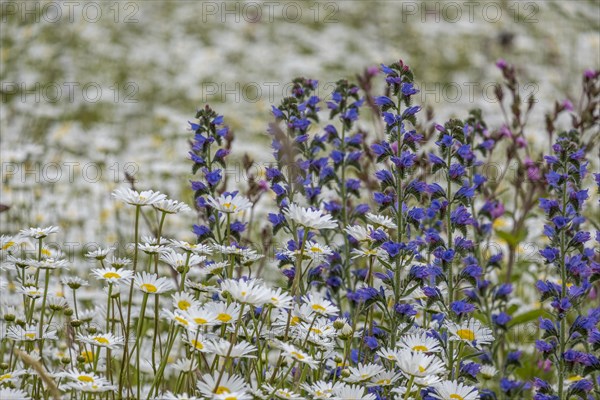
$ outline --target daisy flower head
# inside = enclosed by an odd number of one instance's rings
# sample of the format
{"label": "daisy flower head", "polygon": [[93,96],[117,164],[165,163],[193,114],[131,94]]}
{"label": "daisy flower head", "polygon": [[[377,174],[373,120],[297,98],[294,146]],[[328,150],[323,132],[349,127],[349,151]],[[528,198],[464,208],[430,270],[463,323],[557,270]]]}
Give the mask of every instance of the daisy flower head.
{"label": "daisy flower head", "polygon": [[304,390],[308,392],[310,396],[311,396],[315,399],[328,399],[334,397],[334,389],[340,384],[338,383],[335,384],[331,382],[321,381],[317,381],[310,385],[305,383],[301,385]]}
{"label": "daisy flower head", "polygon": [[184,344],[185,343],[192,347],[192,351],[207,352],[211,352],[210,341],[202,335],[193,332],[188,334],[187,339],[184,340]]}
{"label": "daisy flower head", "polygon": [[152,205],[166,199],[166,195],[156,192],[152,190],[148,190],[140,192],[133,190],[129,188],[117,188],[112,194],[113,197],[118,200],[131,205],[140,206]]}
{"label": "daisy flower head", "polygon": [[176,200],[168,199],[164,199],[151,204],[154,208],[166,214],[174,214],[182,212],[191,212],[191,208],[186,204],[182,202]]}
{"label": "daisy flower head", "polygon": [[442,360],[432,355],[428,355],[421,352],[415,352],[405,349],[398,352],[398,367],[407,377],[424,378],[432,375],[436,375],[445,372],[445,366]]}
{"label": "daisy flower head", "polygon": [[252,204],[246,197],[234,194],[224,194],[216,198],[211,196],[207,196],[207,201],[210,206],[223,213],[227,214],[231,214],[241,212],[252,207]]}
{"label": "daisy flower head", "polygon": [[[210,374],[204,374],[197,383],[197,386],[200,392],[205,396],[214,398],[214,395],[218,395],[238,393],[245,393],[248,389],[244,379],[242,377],[234,375],[229,375],[226,371],[218,381],[218,376],[214,376]],[[219,385],[217,387],[217,380]]]}
{"label": "daisy flower head", "polygon": [[70,288],[75,290],[83,286],[89,286],[89,282],[80,278],[76,276],[69,276],[61,278],[61,283],[69,287]]}
{"label": "daisy flower head", "polygon": [[308,305],[313,312],[324,316],[328,316],[335,315],[339,312],[339,308],[333,304],[330,300],[326,299],[322,293],[318,292],[313,292],[306,295],[303,299],[304,303]]}
{"label": "daisy flower head", "polygon": [[288,343],[277,340],[278,341],[274,341],[274,346],[282,350],[282,356],[286,357],[291,358],[299,362],[304,363],[315,369],[317,364],[313,357],[303,351]]}
{"label": "daisy flower head", "polygon": [[51,234],[58,232],[58,227],[51,226],[44,228],[36,227],[38,228],[31,228],[25,229],[20,231],[20,235],[23,237],[27,237],[35,239],[41,239],[46,237]]}
{"label": "daisy flower head", "polygon": [[206,259],[204,256],[200,256],[193,254],[188,253],[186,254],[178,253],[171,249],[169,249],[160,254],[160,259],[172,267],[175,271],[180,272],[184,272],[186,265],[188,268],[197,265],[201,263]]}
{"label": "daisy flower head", "polygon": [[271,294],[270,290],[256,280],[242,280],[226,279],[221,284],[221,295],[227,294],[233,298],[236,301],[243,304],[249,304],[258,307],[270,302]]}
{"label": "daisy flower head", "polygon": [[372,213],[368,213],[365,215],[368,220],[374,224],[376,228],[378,227],[382,227],[392,229],[396,229],[396,225],[391,218],[386,216],[378,215]]}
{"label": "daisy flower head", "polygon": [[440,344],[438,340],[432,337],[427,336],[425,332],[418,334],[411,334],[403,336],[401,340],[401,347],[408,349],[414,352],[434,353],[442,351]]}
{"label": "daisy flower head", "polygon": [[217,317],[214,311],[208,307],[192,307],[185,311],[197,326],[211,326],[216,324]]}
{"label": "daisy flower head", "polygon": [[99,248],[93,251],[90,251],[85,254],[86,259],[87,258],[92,258],[98,260],[102,260],[106,258],[110,252],[111,252],[116,249],[112,247],[107,247],[109,248]]}
{"label": "daisy flower head", "polygon": [[367,384],[367,386],[371,387],[378,386],[389,386],[393,385],[396,386],[396,382],[402,377],[402,374],[391,371],[384,371],[374,376],[373,376]]}
{"label": "daisy flower head", "polygon": [[5,400],[29,400],[33,399],[24,391],[19,389],[4,388],[0,388],[0,399]]}
{"label": "daisy flower head", "polygon": [[[0,385],[7,383],[16,383],[19,379],[20,376],[27,373],[27,370],[26,370],[20,369],[22,370],[4,371],[2,372],[0,376]],[[1,396],[0,399],[4,399]]]}
{"label": "daisy flower head", "polygon": [[156,400],[199,400],[202,398],[194,396],[191,396],[186,393],[179,394],[175,394],[169,391],[167,391],[167,392],[159,394],[158,396],[153,399]]}
{"label": "daisy flower head", "polygon": [[108,348],[113,350],[118,348],[124,344],[124,338],[122,337],[116,336],[111,333],[105,333],[107,334],[82,335],[78,335],[78,340],[82,342],[90,345]]}
{"label": "daisy flower head", "polygon": [[173,303],[174,308],[178,310],[185,311],[191,308],[196,308],[200,305],[192,294],[185,292],[178,292],[172,295]]}
{"label": "daisy flower head", "polygon": [[53,340],[57,340],[56,331],[50,331],[46,329],[42,329],[42,337],[39,336],[39,330],[37,325],[29,324],[24,328],[18,325],[14,325],[10,326],[7,330],[6,337],[15,341],[26,341],[30,342],[42,339]]}
{"label": "daisy flower head", "polygon": [[302,207],[294,203],[292,203],[283,211],[284,215],[303,227],[319,230],[324,229],[333,229],[337,227],[337,221],[332,219],[331,215],[325,214],[320,211]]}
{"label": "daisy flower head", "polygon": [[481,345],[486,345],[491,343],[494,339],[492,332],[490,329],[484,326],[476,319],[470,319],[464,321],[461,323],[448,322],[446,325],[448,331],[451,335],[450,340],[461,340],[477,348]]}
{"label": "daisy flower head", "polygon": [[476,388],[471,386],[465,385],[456,381],[444,381],[439,383],[434,386],[435,392],[429,395],[437,399],[444,400],[479,400],[479,394]]}
{"label": "daisy flower head", "polygon": [[376,396],[371,393],[366,393],[366,388],[360,385],[356,385],[340,384],[334,388],[334,392],[335,396],[333,399],[338,400],[376,400]]}
{"label": "daisy flower head", "polygon": [[166,309],[163,309],[163,314],[167,319],[184,328],[190,330],[195,330],[197,326],[196,325],[192,317],[186,311],[176,310],[172,312]]}
{"label": "daisy flower head", "polygon": [[151,274],[146,272],[137,273],[134,279],[134,283],[135,287],[145,293],[158,295],[166,292],[175,289],[173,282],[169,278],[163,277],[159,277],[155,274]]}
{"label": "daisy flower head", "polygon": [[103,280],[110,284],[120,283],[124,282],[128,282],[133,276],[133,271],[124,269],[117,269],[111,266],[111,267],[100,268],[98,269],[92,269],[92,272],[98,279]]}
{"label": "daisy flower head", "polygon": [[240,316],[241,309],[241,305],[236,303],[232,303],[228,305],[226,302],[217,302],[215,303],[211,303],[210,306],[211,311],[215,316],[215,324],[231,324],[238,320]]}
{"label": "daisy flower head", "polygon": [[212,254],[212,250],[210,246],[200,243],[194,244],[184,241],[170,240],[171,244],[175,247],[188,252],[192,252],[198,255],[208,255]]}
{"label": "daisy flower head", "polygon": [[236,358],[256,358],[256,356],[249,353],[257,352],[257,347],[245,341],[241,340],[232,346],[230,342],[224,339],[218,338],[211,341],[209,347],[215,354],[223,357]]}
{"label": "daisy flower head", "polygon": [[385,371],[382,366],[375,364],[359,364],[355,367],[349,367],[348,370],[350,374],[345,380],[351,383],[356,383],[366,381],[379,374]]}

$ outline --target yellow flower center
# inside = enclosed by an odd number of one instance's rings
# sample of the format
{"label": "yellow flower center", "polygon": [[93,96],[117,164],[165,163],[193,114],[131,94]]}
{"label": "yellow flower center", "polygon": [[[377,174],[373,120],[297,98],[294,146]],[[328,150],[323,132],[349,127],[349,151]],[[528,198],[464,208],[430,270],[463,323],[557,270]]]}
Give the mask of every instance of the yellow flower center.
{"label": "yellow flower center", "polygon": [[226,387],[220,386],[215,390],[215,394],[228,394],[232,392]]}
{"label": "yellow flower center", "polygon": [[6,250],[11,247],[15,245],[15,242],[11,241],[7,242],[3,247],[2,245],[2,250]]}
{"label": "yellow flower center", "polygon": [[108,344],[110,343],[109,340],[101,336],[99,336],[94,338],[95,341],[101,344]]}
{"label": "yellow flower center", "polygon": [[424,366],[419,365],[418,369],[420,373],[424,373],[426,370],[426,368],[422,367]]}
{"label": "yellow flower center", "polygon": [[247,292],[246,291],[242,291],[241,294],[241,296],[245,297],[247,294]]}
{"label": "yellow flower center", "polygon": [[378,252],[374,249],[369,249],[364,251],[364,253],[367,255],[376,255],[377,253]]}
{"label": "yellow flower center", "polygon": [[391,380],[389,379],[382,379],[375,382],[379,385],[389,385],[391,382]]}
{"label": "yellow flower center", "polygon": [[224,313],[220,313],[217,317],[217,319],[223,322],[227,322],[231,320],[232,319],[231,315]]}
{"label": "yellow flower center", "polygon": [[200,350],[204,349],[204,345],[200,342],[195,340],[191,340],[191,344],[197,349]]}
{"label": "yellow flower center", "polygon": [[294,326],[296,325],[301,321],[299,317],[297,316],[293,316],[291,319],[291,325]]}
{"label": "yellow flower center", "polygon": [[92,351],[84,351],[80,354],[84,359],[84,361],[88,363],[93,361],[94,360],[94,356]]}
{"label": "yellow flower center", "polygon": [[35,340],[36,336],[35,333],[25,333],[25,335],[24,335],[26,339],[31,340]]}
{"label": "yellow flower center", "polygon": [[314,246],[310,248],[310,251],[314,253],[322,253],[323,251],[323,250],[316,246]]}
{"label": "yellow flower center", "polygon": [[464,340],[473,341],[475,338],[475,334],[473,330],[467,329],[459,329],[457,332],[457,334],[460,338]]}
{"label": "yellow flower center", "polygon": [[233,204],[230,202],[226,202],[228,203],[224,203],[223,205],[226,209],[235,211],[237,207],[235,207],[237,206]]}
{"label": "yellow flower center", "polygon": [[178,308],[185,311],[186,310],[191,306],[191,303],[186,300],[180,300],[177,304]]}
{"label": "yellow flower center", "polygon": [[48,249],[42,249],[42,254],[48,257],[52,254],[51,253]]}
{"label": "yellow flower center", "polygon": [[107,279],[118,279],[122,276],[115,272],[108,272],[104,274],[103,277]]}
{"label": "yellow flower center", "polygon": [[316,328],[311,328],[311,332],[313,332],[317,334],[323,334],[323,333],[320,329]]}
{"label": "yellow flower center", "polygon": [[288,393],[282,390],[278,390],[278,392],[277,392],[280,397],[289,398],[291,398],[291,395]]}
{"label": "yellow flower center", "polygon": [[157,292],[157,288],[155,285],[147,283],[141,285],[141,288],[145,291],[149,293],[153,293]]}
{"label": "yellow flower center", "polygon": [[315,304],[311,306],[314,311],[320,312],[324,312],[326,311],[325,307],[322,306],[318,304]]}
{"label": "yellow flower center", "polygon": [[12,374],[9,373],[1,376],[0,377],[0,381],[2,381],[12,378]]}
{"label": "yellow flower center", "polygon": [[465,399],[461,396],[457,394],[452,394],[448,397],[451,399],[459,400],[463,400]]}
{"label": "yellow flower center", "polygon": [[303,360],[305,357],[301,354],[299,352],[293,351],[290,353],[296,358],[300,360]]}
{"label": "yellow flower center", "polygon": [[200,318],[194,318],[194,322],[199,325],[202,325],[208,322],[206,319]]}
{"label": "yellow flower center", "polygon": [[417,345],[412,347],[412,350],[416,351],[427,352],[428,350],[428,348],[426,346],[422,345]]}
{"label": "yellow flower center", "polygon": [[189,325],[189,322],[185,319],[181,317],[177,316],[175,316],[175,320],[182,324],[182,325],[187,326]]}
{"label": "yellow flower center", "polygon": [[77,379],[80,381],[85,382],[94,382],[94,381],[93,377],[84,375],[80,375]]}

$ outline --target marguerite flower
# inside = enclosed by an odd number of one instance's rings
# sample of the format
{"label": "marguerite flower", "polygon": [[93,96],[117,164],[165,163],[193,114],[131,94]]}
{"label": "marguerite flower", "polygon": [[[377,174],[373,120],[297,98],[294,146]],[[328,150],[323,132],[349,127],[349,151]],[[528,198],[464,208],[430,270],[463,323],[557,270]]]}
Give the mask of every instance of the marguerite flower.
{"label": "marguerite flower", "polygon": [[335,397],[332,399],[339,400],[376,400],[376,396],[370,393],[366,393],[366,388],[359,385],[355,385],[339,384],[334,389]]}
{"label": "marguerite flower", "polygon": [[[14,383],[18,380],[20,376],[27,373],[27,371],[25,370],[15,370],[13,371],[5,371],[1,373],[0,378],[0,385],[4,384],[9,382]],[[4,399],[1,396],[0,399]]]}
{"label": "marguerite flower", "polygon": [[47,329],[42,329],[42,338],[39,337],[39,326],[30,324],[24,328],[18,325],[14,325],[7,328],[6,337],[13,340],[18,341],[34,341],[42,339],[53,340],[57,339],[56,332],[55,330],[51,331],[45,330]]}
{"label": "marguerite flower", "polygon": [[240,212],[252,207],[252,203],[245,197],[238,195],[233,196],[231,195],[222,195],[215,199],[211,196],[207,196],[207,201],[209,204],[220,212],[228,214]]}
{"label": "marguerite flower", "polygon": [[473,346],[477,347],[491,343],[494,339],[492,332],[490,329],[484,326],[476,319],[468,319],[459,324],[453,322],[449,322],[445,325],[451,335],[450,340],[461,340],[468,343]]}
{"label": "marguerite flower", "polygon": [[92,269],[92,273],[99,279],[104,280],[110,284],[125,282],[129,281],[133,276],[133,271],[124,269],[117,269],[113,267],[104,267],[106,268]]}
{"label": "marguerite flower", "polygon": [[340,384],[338,383],[335,384],[331,382],[322,381],[318,381],[310,385],[305,383],[301,385],[303,389],[309,393],[314,399],[328,399],[333,397],[335,387]]}
{"label": "marguerite flower", "polygon": [[240,341],[231,347],[231,342],[220,338],[215,339],[217,340],[212,340],[209,345],[210,349],[216,354],[223,357],[238,358],[256,358],[256,356],[249,353],[257,352],[257,347],[249,343],[244,341]]}
{"label": "marguerite flower", "polygon": [[336,315],[339,311],[338,307],[337,307],[329,300],[325,299],[324,295],[319,292],[313,292],[304,296],[303,300],[310,308],[314,312],[321,315],[325,316]]}
{"label": "marguerite flower", "polygon": [[385,370],[382,366],[375,364],[358,364],[357,367],[349,367],[348,370],[350,374],[345,380],[351,383],[356,383],[366,381],[377,375]]}
{"label": "marguerite flower", "polygon": [[46,237],[51,234],[58,232],[58,228],[53,226],[42,228],[36,227],[38,228],[30,228],[20,231],[20,235],[23,237],[29,237],[35,239],[41,239]]}
{"label": "marguerite flower", "polygon": [[429,393],[433,397],[442,400],[475,400],[479,399],[479,393],[475,387],[465,385],[456,381],[443,381],[434,386],[436,393]]}
{"label": "marguerite flower", "polygon": [[124,338],[116,336],[111,333],[104,334],[96,334],[83,336],[78,334],[77,339],[83,342],[94,346],[105,347],[113,350],[118,348],[124,344]]}
{"label": "marguerite flower", "polygon": [[118,200],[127,203],[127,204],[139,206],[152,205],[166,199],[166,195],[150,190],[138,192],[129,188],[119,188],[112,193],[112,196]]}
{"label": "marguerite flower", "polygon": [[170,199],[164,199],[151,204],[154,208],[167,214],[174,214],[182,212],[190,212],[191,208],[185,203]]}
{"label": "marguerite flower", "polygon": [[274,341],[274,345],[278,348],[282,350],[282,354],[284,357],[288,357],[300,362],[307,364],[313,368],[317,365],[315,360],[310,355],[290,344],[278,340]]}
{"label": "marguerite flower", "polygon": [[324,214],[319,210],[313,210],[308,208],[304,208],[296,204],[292,203],[283,212],[285,216],[291,219],[299,225],[309,228],[318,230],[323,229],[333,229],[337,227],[337,221],[332,219],[331,215]]}
{"label": "marguerite flower", "polygon": [[401,338],[401,347],[408,349],[414,352],[421,352],[428,353],[439,352],[442,350],[439,342],[437,339],[427,336],[427,334],[423,332],[424,333],[406,335]]}
{"label": "marguerite flower", "polygon": [[226,279],[221,284],[221,293],[230,295],[236,302],[248,304],[259,307],[270,301],[271,294],[270,290],[262,285],[259,281],[253,280],[242,280]]}
{"label": "marguerite flower", "polygon": [[226,371],[222,376],[217,387],[218,376],[214,376],[210,374],[204,374],[197,383],[197,387],[202,394],[208,397],[212,397],[214,395],[219,395],[237,393],[243,393],[247,391],[247,386],[244,379],[242,377],[234,375],[230,376]]}
{"label": "marguerite flower", "polygon": [[376,215],[371,213],[368,213],[365,215],[368,220],[374,224],[376,228],[380,226],[391,229],[396,229],[396,225],[390,217],[380,215]]}
{"label": "marguerite flower", "polygon": [[[432,375],[436,375],[445,372],[445,364],[437,357],[420,352],[413,352],[407,349],[402,349],[398,354],[398,367],[407,377],[424,378]],[[423,382],[417,380],[418,383]]]}
{"label": "marguerite flower", "polygon": [[1,388],[0,389],[0,399],[5,400],[31,400],[32,398],[24,391],[19,389]]}
{"label": "marguerite flower", "polygon": [[158,277],[158,275],[145,272],[136,274],[134,279],[134,283],[135,287],[145,293],[158,295],[174,289],[175,289],[173,282],[169,278],[163,277]]}
{"label": "marguerite flower", "polygon": [[176,271],[180,272],[186,265],[189,267],[195,266],[203,262],[206,258],[203,256],[199,256],[195,254],[189,254],[191,253],[184,254],[178,253],[171,249],[165,251],[160,255],[160,259],[168,264]]}
{"label": "marguerite flower", "polygon": [[234,303],[229,304],[228,306],[226,302],[218,302],[212,303],[210,305],[211,312],[215,314],[215,324],[231,324],[235,322],[239,319],[241,308],[240,304]]}
{"label": "marguerite flower", "polygon": [[173,302],[173,306],[177,309],[184,311],[186,311],[191,308],[195,308],[198,306],[198,302],[192,294],[185,292],[178,292],[172,295]]}

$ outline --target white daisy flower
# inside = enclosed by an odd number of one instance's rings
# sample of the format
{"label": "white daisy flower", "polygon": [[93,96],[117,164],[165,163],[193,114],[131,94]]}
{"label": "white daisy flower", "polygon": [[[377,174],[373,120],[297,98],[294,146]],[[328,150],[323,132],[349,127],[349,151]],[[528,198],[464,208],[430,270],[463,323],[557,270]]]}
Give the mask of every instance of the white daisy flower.
{"label": "white daisy flower", "polygon": [[18,341],[34,341],[39,340],[42,338],[49,340],[56,340],[57,338],[55,330],[50,331],[46,329],[42,329],[43,333],[40,339],[38,325],[29,324],[24,328],[18,325],[14,325],[7,328],[6,337],[13,340]]}
{"label": "white daisy flower", "polygon": [[108,264],[114,268],[119,269],[129,266],[132,262],[130,259],[126,258],[119,258],[112,256],[111,258],[107,260]]}
{"label": "white daisy flower", "polygon": [[325,298],[323,294],[319,292],[312,292],[303,297],[303,302],[309,306],[312,311],[318,314],[325,316],[329,316],[338,314],[339,310],[332,302]]}
{"label": "white daisy flower", "polygon": [[441,400],[479,400],[479,393],[475,387],[465,385],[456,381],[444,381],[434,386],[436,393],[430,393],[431,396]]}
{"label": "white daisy flower", "polygon": [[288,309],[292,307],[293,298],[285,292],[280,288],[270,289],[271,290],[269,303],[276,308],[281,308]]}
{"label": "white daisy flower", "polygon": [[169,391],[167,391],[167,392],[159,394],[158,396],[153,399],[156,400],[199,400],[202,398],[194,396],[191,396],[186,393],[179,394],[175,394]]}
{"label": "white daisy flower", "polygon": [[112,284],[124,282],[128,282],[133,276],[133,271],[125,269],[117,269],[113,267],[104,267],[106,268],[92,269],[91,271],[98,279],[105,280],[107,283]]}
{"label": "white daisy flower", "polygon": [[119,188],[112,193],[112,196],[116,199],[125,203],[138,206],[152,205],[166,199],[166,195],[150,190],[138,192],[129,188]]}
{"label": "white daisy flower", "polygon": [[[267,393],[272,394],[278,398],[285,400],[294,399],[294,400],[299,399],[303,399],[303,397],[289,389],[283,388],[277,388],[268,384],[262,386]],[[271,396],[268,397],[271,398]]]}
{"label": "white daisy flower", "polygon": [[94,346],[105,347],[113,350],[118,348],[124,344],[124,338],[116,336],[111,333],[107,333],[105,334],[96,334],[83,336],[81,334],[77,336],[77,339],[83,342]]}
{"label": "white daisy flower", "polygon": [[325,229],[332,229],[337,228],[337,221],[332,219],[331,215],[324,214],[319,210],[313,210],[309,208],[304,208],[296,204],[292,203],[283,212],[285,216],[291,219],[299,225],[309,228],[318,230]]}
{"label": "white daisy flower", "polygon": [[191,208],[185,203],[170,199],[164,199],[151,204],[154,208],[167,214],[174,214],[182,212],[191,212]]}
{"label": "white daisy flower", "polygon": [[210,341],[200,334],[194,333],[196,334],[188,334],[187,339],[184,340],[186,344],[190,345],[193,351],[206,352],[211,352],[212,350],[210,346]]}
{"label": "white daisy flower", "polygon": [[0,388],[0,399],[5,400],[30,400],[32,399],[25,391],[18,389]]}
{"label": "white daisy flower", "polygon": [[210,303],[210,307],[211,311],[215,316],[215,324],[231,324],[235,322],[239,319],[241,310],[241,305],[236,303],[232,303],[228,305],[226,302],[218,302],[214,303]]}
{"label": "white daisy flower", "polygon": [[20,236],[25,237],[29,237],[35,239],[41,239],[46,237],[51,234],[58,232],[58,227],[50,226],[51,227],[42,228],[36,227],[38,228],[30,228],[20,231]]}
{"label": "white daisy flower", "polygon": [[300,386],[306,391],[315,399],[331,399],[334,395],[334,389],[340,384],[338,383],[335,384],[331,382],[321,381],[317,381],[310,385],[304,383]]}
{"label": "white daisy flower", "polygon": [[212,207],[223,213],[229,214],[241,212],[252,207],[252,204],[246,197],[238,195],[234,196],[228,195],[222,195],[217,198],[216,199],[209,195],[206,200]]}
{"label": "white daisy flower", "polygon": [[215,325],[217,316],[213,310],[206,307],[192,307],[186,311],[189,316],[194,322],[197,326],[208,326]]}
{"label": "white daisy flower", "polygon": [[226,371],[221,378],[217,386],[218,377],[210,374],[204,374],[197,383],[197,387],[202,394],[208,397],[213,397],[213,395],[219,395],[237,393],[245,393],[248,388],[243,378],[235,375],[230,376]]}
{"label": "white daisy flower", "polygon": [[27,284],[17,289],[17,293],[23,294],[32,299],[36,299],[40,298],[43,294],[43,290],[32,284]]}
{"label": "white daisy flower", "polygon": [[414,352],[404,349],[399,351],[398,356],[399,360],[397,365],[400,370],[408,377],[423,378],[428,376],[442,373],[446,371],[444,363],[437,357],[420,352]]}
{"label": "white daisy flower", "polygon": [[442,349],[438,340],[434,338],[430,337],[424,332],[419,334],[412,334],[406,335],[401,338],[401,342],[400,347],[408,349],[414,352],[434,353],[441,352]]}
{"label": "white daisy flower", "polygon": [[372,213],[368,213],[365,215],[368,220],[374,224],[376,228],[380,226],[391,229],[396,229],[396,223],[389,217],[380,215],[376,215]]}
{"label": "white daisy flower", "polygon": [[222,295],[227,294],[239,303],[248,304],[259,307],[270,301],[271,294],[270,290],[257,281],[255,280],[248,280],[246,281],[242,280],[226,279],[221,284],[221,291]]}
{"label": "white daisy flower", "polygon": [[358,364],[357,367],[349,367],[348,370],[350,374],[345,380],[351,383],[356,383],[366,381],[379,374],[384,371],[383,367],[379,365],[370,363],[372,364]]}
{"label": "white daisy flower", "polygon": [[185,292],[178,292],[172,295],[173,305],[176,309],[184,311],[188,311],[188,309],[192,308],[196,308],[200,305],[192,294]]}
{"label": "white daisy flower", "polygon": [[184,254],[178,253],[171,249],[167,249],[160,255],[160,259],[168,264],[176,271],[181,272],[183,268],[187,265],[189,267],[195,266],[203,262],[206,258],[203,256],[199,256],[195,254],[189,254],[191,253]]}
{"label": "white daisy flower", "polygon": [[340,384],[334,388],[335,397],[332,399],[339,400],[376,400],[376,396],[373,394],[366,393],[366,388],[359,385],[354,385]]}
{"label": "white daisy flower", "polygon": [[98,260],[102,260],[105,259],[110,252],[115,250],[115,248],[111,247],[109,247],[104,249],[102,248],[98,248],[97,250],[91,251],[85,254],[86,259],[87,258],[93,258]]}
{"label": "white daisy flower", "polygon": [[353,255],[351,259],[355,259],[365,257],[372,257],[374,256],[380,258],[387,258],[387,252],[381,248],[377,248],[375,249],[353,249],[351,252]]}
{"label": "white daisy flower", "polygon": [[[0,385],[7,383],[16,383],[21,375],[28,373],[28,371],[21,369],[19,370],[15,370],[6,372],[2,372],[2,375],[0,375]],[[4,399],[1,396],[0,399]]]}
{"label": "white daisy flower", "polygon": [[451,335],[450,340],[461,340],[477,348],[482,345],[490,344],[494,339],[492,332],[490,329],[484,326],[476,319],[468,319],[459,324],[450,321],[446,323],[446,327]]}
{"label": "white daisy flower", "polygon": [[384,371],[372,377],[369,382],[365,384],[370,387],[377,386],[385,386],[396,385],[396,383],[402,376],[402,374],[391,371]]}
{"label": "white daisy flower", "polygon": [[483,379],[488,379],[488,380],[493,378],[497,375],[498,371],[494,366],[490,365],[482,365],[480,371],[480,373]]}
{"label": "white daisy flower", "polygon": [[318,365],[317,364],[313,357],[301,350],[297,348],[291,344],[277,340],[273,342],[274,346],[282,350],[282,355],[285,357],[291,358],[299,362],[304,363],[314,368]]}
{"label": "white daisy flower", "polygon": [[159,277],[155,274],[150,274],[146,272],[137,273],[134,279],[134,283],[135,287],[145,293],[152,294],[161,294],[171,290],[175,289],[174,285],[171,279],[164,277]]}
{"label": "white daisy flower", "polygon": [[192,244],[188,242],[184,241],[170,240],[170,241],[173,246],[182,250],[192,252],[198,255],[208,255],[212,254],[212,250],[210,246],[198,243],[199,244]]}
{"label": "white daisy flower", "polygon": [[209,346],[212,351],[217,355],[224,357],[235,358],[256,358],[256,356],[249,353],[257,352],[257,347],[245,341],[240,341],[231,347],[231,343],[224,339],[218,338],[209,342]]}

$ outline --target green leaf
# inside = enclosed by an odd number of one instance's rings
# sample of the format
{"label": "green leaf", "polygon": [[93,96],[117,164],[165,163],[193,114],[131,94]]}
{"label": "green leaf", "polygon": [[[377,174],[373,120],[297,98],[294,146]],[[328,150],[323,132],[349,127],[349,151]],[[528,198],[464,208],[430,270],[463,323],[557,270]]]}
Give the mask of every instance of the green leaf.
{"label": "green leaf", "polygon": [[548,312],[542,309],[535,309],[537,310],[532,310],[516,316],[507,324],[509,329],[515,326],[530,322],[537,319],[542,316],[547,316]]}

